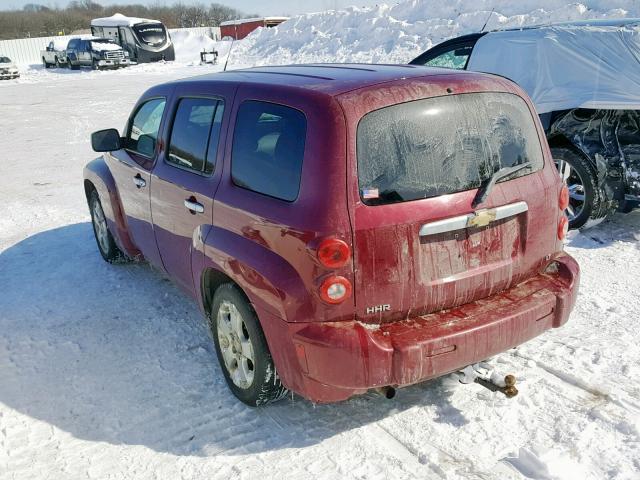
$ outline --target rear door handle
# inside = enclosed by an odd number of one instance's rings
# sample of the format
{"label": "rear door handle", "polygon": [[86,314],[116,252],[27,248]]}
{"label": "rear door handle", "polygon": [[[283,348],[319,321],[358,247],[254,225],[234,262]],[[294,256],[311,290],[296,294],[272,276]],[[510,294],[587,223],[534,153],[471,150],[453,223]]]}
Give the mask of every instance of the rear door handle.
{"label": "rear door handle", "polygon": [[134,177],[133,178],[133,182],[137,188],[141,188],[146,186],[146,182],[139,174]]}
{"label": "rear door handle", "polygon": [[190,199],[184,200],[184,204],[187,209],[193,213],[204,213],[204,206],[198,202],[194,200]]}

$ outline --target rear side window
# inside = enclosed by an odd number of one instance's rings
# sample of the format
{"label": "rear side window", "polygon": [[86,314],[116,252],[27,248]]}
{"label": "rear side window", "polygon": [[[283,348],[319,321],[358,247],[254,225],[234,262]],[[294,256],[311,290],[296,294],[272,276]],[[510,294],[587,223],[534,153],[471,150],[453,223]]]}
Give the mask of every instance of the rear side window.
{"label": "rear side window", "polygon": [[204,98],[182,98],[179,103],[174,119],[168,150],[167,162],[185,168],[201,173],[212,173],[215,162],[223,110],[223,102],[216,99]]}
{"label": "rear side window", "polygon": [[472,51],[472,46],[458,46],[431,59],[423,64],[427,66],[448,68],[455,69],[465,69],[470,55]]}
{"label": "rear side window", "polygon": [[234,133],[231,171],[233,182],[238,186],[283,200],[294,201],[298,195],[305,144],[306,128],[306,119],[303,113],[295,109],[271,103],[256,101],[246,101],[239,107]]}
{"label": "rear side window", "polygon": [[164,98],[159,98],[148,101],[140,106],[133,117],[126,140],[127,148],[128,149],[147,157],[152,157],[154,154],[159,130],[166,101]]}
{"label": "rear side window", "polygon": [[357,134],[357,154],[359,185],[362,199],[368,205],[386,204],[426,198],[478,188],[498,169],[530,162],[532,168],[525,168],[501,181],[505,181],[537,171],[543,167],[542,150],[533,118],[524,100],[514,94],[500,93],[473,93],[419,100],[383,108],[366,114],[359,123]]}

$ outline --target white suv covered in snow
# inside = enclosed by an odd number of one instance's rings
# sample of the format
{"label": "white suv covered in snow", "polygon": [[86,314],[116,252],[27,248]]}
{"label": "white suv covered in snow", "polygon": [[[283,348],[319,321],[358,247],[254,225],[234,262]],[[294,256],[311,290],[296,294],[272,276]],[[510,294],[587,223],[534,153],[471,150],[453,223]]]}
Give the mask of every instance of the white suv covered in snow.
{"label": "white suv covered in snow", "polygon": [[19,78],[20,74],[16,65],[12,61],[9,57],[4,56],[0,54],[0,79],[8,79]]}
{"label": "white suv covered in snow", "polygon": [[541,118],[553,156],[569,187],[571,199],[568,212],[571,227],[576,228],[595,223],[617,207],[627,212],[640,203],[640,19],[575,22],[478,33],[452,39],[438,45],[412,60],[411,64],[470,70],[498,74],[518,83],[531,97]]}

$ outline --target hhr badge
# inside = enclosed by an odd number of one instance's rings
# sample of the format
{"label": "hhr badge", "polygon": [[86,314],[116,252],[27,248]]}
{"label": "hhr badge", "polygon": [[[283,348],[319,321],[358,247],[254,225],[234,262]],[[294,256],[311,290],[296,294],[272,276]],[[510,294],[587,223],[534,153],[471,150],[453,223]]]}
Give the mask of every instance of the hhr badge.
{"label": "hhr badge", "polygon": [[389,304],[381,304],[383,305],[379,305],[366,308],[366,314],[371,314],[380,313],[391,310],[391,308]]}

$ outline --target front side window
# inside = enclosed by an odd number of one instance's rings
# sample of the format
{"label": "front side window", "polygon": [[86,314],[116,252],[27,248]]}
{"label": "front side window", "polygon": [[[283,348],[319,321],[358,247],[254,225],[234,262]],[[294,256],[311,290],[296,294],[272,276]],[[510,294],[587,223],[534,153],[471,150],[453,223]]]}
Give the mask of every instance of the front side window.
{"label": "front side window", "polygon": [[447,96],[414,101],[387,107],[366,114],[360,121],[357,132],[357,155],[359,186],[363,202],[371,206],[433,197],[478,188],[497,170],[530,162],[530,168],[525,168],[501,180],[505,181],[537,171],[543,167],[542,150],[533,117],[525,101],[516,95],[504,93],[474,93]]}
{"label": "front side window", "polygon": [[166,102],[164,98],[159,98],[150,100],[140,106],[136,112],[131,122],[126,141],[126,148],[132,151],[148,157],[152,157],[155,151],[160,125]]}
{"label": "front side window", "polygon": [[219,140],[223,109],[223,102],[216,99],[202,98],[184,98],[179,101],[173,124],[167,157],[167,162],[182,167],[202,173],[210,174],[213,170]]}
{"label": "front side window", "polygon": [[427,61],[424,65],[429,66],[456,69],[465,69],[470,55],[472,51],[472,46],[465,46],[463,47],[458,47],[445,52]]}
{"label": "front side window", "polygon": [[306,117],[301,111],[281,105],[258,101],[246,101],[239,108],[234,132],[231,170],[233,182],[238,186],[286,201],[294,201],[298,196],[305,145],[306,129]]}

